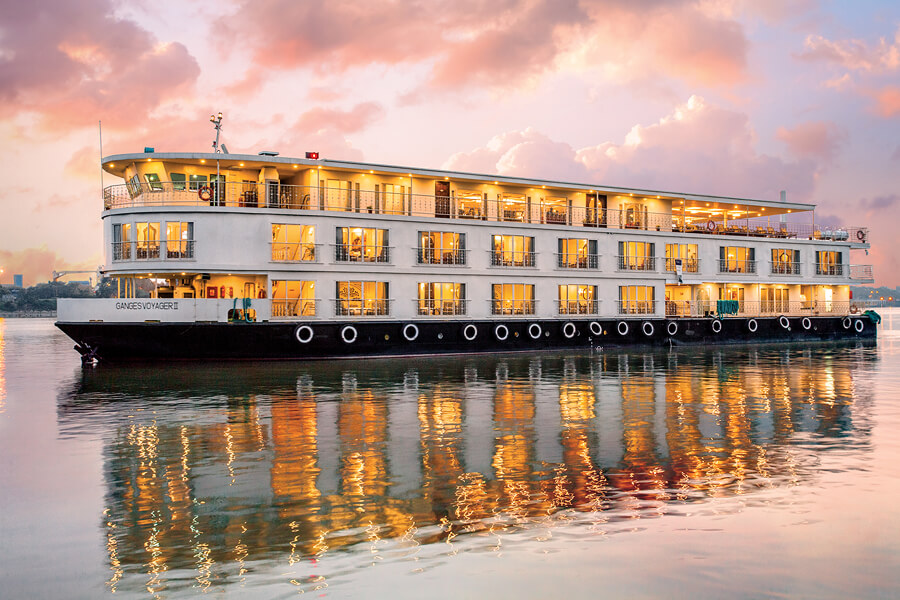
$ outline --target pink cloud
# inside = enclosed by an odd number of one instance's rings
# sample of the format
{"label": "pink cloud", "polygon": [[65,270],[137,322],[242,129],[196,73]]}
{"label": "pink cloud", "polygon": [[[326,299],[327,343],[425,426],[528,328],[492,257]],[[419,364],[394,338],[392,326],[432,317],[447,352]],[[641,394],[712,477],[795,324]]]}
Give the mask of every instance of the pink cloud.
{"label": "pink cloud", "polygon": [[802,60],[824,62],[841,66],[852,71],[882,72],[895,70],[900,68],[900,28],[898,30],[893,41],[888,41],[884,38],[879,39],[878,43],[872,46],[862,40],[855,39],[832,41],[818,35],[810,35],[806,38],[803,51],[796,56]]}
{"label": "pink cloud", "polygon": [[776,133],[776,138],[785,143],[792,155],[801,158],[813,158],[828,161],[833,160],[839,149],[848,139],[847,133],[832,122],[816,121],[802,123],[791,129],[780,127]]}
{"label": "pink cloud", "polygon": [[341,133],[350,133],[364,129],[374,121],[383,117],[385,113],[384,109],[378,104],[373,102],[367,102],[356,105],[348,111],[318,107],[310,110],[302,114],[292,128],[299,132],[312,132],[325,129]]}
{"label": "pink cloud", "polygon": [[900,86],[894,85],[888,85],[874,92],[874,97],[876,102],[875,111],[879,116],[886,118],[892,118],[900,113]]}
{"label": "pink cloud", "polygon": [[135,23],[115,16],[115,6],[108,0],[85,0],[79,3],[58,0],[49,2],[7,4],[0,26],[0,117],[35,112],[47,128],[84,126],[101,119],[112,126],[127,126],[144,118],[162,102],[186,92],[199,75],[199,66],[183,45],[178,43],[161,44],[148,32]]}
{"label": "pink cloud", "polygon": [[[6,284],[12,284],[13,274],[22,274],[25,286],[48,281],[51,279],[53,271],[74,270],[95,270],[100,262],[99,256],[84,262],[69,263],[45,245],[38,248],[29,248],[14,252],[0,249],[0,266],[4,271],[1,281]],[[78,279],[86,279],[92,275],[86,275]]]}

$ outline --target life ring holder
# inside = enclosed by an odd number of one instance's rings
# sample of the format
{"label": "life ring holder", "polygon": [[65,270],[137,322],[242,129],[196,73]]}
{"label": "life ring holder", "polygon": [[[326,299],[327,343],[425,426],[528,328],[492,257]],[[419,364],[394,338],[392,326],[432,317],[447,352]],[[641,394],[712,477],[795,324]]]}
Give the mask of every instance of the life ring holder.
{"label": "life ring holder", "polygon": [[842,325],[844,329],[850,329],[853,323],[852,324],[852,319],[848,316],[842,320]]}
{"label": "life ring holder", "polygon": [[529,325],[527,331],[529,336],[533,339],[538,339],[543,334],[541,326],[537,323],[533,323]]}
{"label": "life ring holder", "polygon": [[856,236],[859,242],[865,242],[865,237],[866,237],[865,233],[862,229],[858,229],[856,233]]}
{"label": "life ring holder", "polygon": [[757,332],[758,328],[758,322],[753,318],[752,318],[747,321],[746,325],[749,332],[753,333]]}
{"label": "life ring holder", "polygon": [[790,328],[790,320],[785,315],[781,315],[778,319],[778,322],[781,327],[786,330]]}
{"label": "life ring holder", "polygon": [[576,335],[577,331],[575,324],[571,322],[566,322],[562,327],[562,332],[564,336],[568,339],[572,338]]}
{"label": "life ring holder", "polygon": [[301,325],[296,328],[294,333],[295,337],[300,344],[306,344],[313,340],[314,332],[312,328],[308,325]]}
{"label": "life ring holder", "polygon": [[642,325],[642,330],[646,337],[652,337],[655,332],[654,324],[648,321],[644,321]]}
{"label": "life ring holder", "polygon": [[617,325],[617,330],[620,335],[624,336],[628,334],[629,330],[629,324],[625,321],[619,321]]}
{"label": "life ring holder", "polygon": [[713,332],[717,334],[721,332],[722,328],[722,321],[718,319],[714,319],[711,324],[711,328]]}
{"label": "life ring holder", "polygon": [[603,329],[600,323],[596,321],[592,321],[589,325],[589,329],[592,334],[598,336],[602,335]]}
{"label": "life ring holder", "polygon": [[202,201],[209,202],[212,198],[212,191],[209,185],[203,185],[198,188],[198,196]]}
{"label": "life ring holder", "polygon": [[855,331],[858,333],[862,333],[865,327],[865,325],[862,319],[855,319],[854,326]]}
{"label": "life ring holder", "polygon": [[410,323],[405,325],[402,331],[402,335],[406,340],[411,342],[416,340],[419,334],[419,330],[416,324]]}
{"label": "life ring holder", "polygon": [[470,323],[466,325],[463,329],[462,334],[464,338],[468,341],[474,341],[478,334],[478,330],[475,325]]}
{"label": "life ring holder", "polygon": [[708,231],[712,232],[716,231],[717,227],[716,223],[712,220],[710,218],[707,223],[706,227]]}
{"label": "life ring holder", "polygon": [[509,329],[504,325],[499,323],[494,329],[494,333],[496,338],[500,341],[504,341],[508,338],[509,334]]}
{"label": "life ring holder", "polygon": [[678,332],[679,326],[676,321],[670,321],[667,325],[666,329],[669,336],[674,337]]}
{"label": "life ring holder", "polygon": [[358,333],[355,327],[351,325],[349,325],[342,328],[340,335],[343,342],[347,344],[351,344],[355,342],[358,337]]}
{"label": "life ring holder", "polygon": [[807,317],[803,317],[801,321],[801,325],[804,330],[810,330],[812,326],[811,320]]}

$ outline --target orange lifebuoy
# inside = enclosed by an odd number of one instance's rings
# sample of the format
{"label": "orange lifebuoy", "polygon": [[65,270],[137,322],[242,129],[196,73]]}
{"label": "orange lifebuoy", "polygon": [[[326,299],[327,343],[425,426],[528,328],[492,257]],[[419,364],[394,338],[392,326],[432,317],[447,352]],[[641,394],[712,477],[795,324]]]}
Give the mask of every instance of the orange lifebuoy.
{"label": "orange lifebuoy", "polygon": [[209,201],[212,197],[212,193],[211,188],[207,185],[202,185],[198,190],[198,195],[201,200],[205,201]]}
{"label": "orange lifebuoy", "polygon": [[716,230],[717,226],[715,222],[711,220],[709,220],[707,224],[707,229],[712,232]]}
{"label": "orange lifebuoy", "polygon": [[865,233],[864,231],[860,229],[859,231],[858,229],[856,234],[857,238],[860,242],[864,242],[865,240]]}
{"label": "orange lifebuoy", "polygon": [[265,289],[260,289],[258,293],[258,299],[265,299],[267,295]]}

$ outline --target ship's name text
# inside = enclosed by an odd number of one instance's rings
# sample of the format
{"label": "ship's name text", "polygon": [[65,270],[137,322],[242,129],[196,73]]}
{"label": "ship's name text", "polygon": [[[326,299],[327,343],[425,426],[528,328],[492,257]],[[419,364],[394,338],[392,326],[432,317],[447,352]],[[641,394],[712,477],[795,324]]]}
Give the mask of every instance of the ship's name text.
{"label": "ship's name text", "polygon": [[116,302],[116,310],[178,310],[178,302],[170,301],[137,301],[135,302]]}

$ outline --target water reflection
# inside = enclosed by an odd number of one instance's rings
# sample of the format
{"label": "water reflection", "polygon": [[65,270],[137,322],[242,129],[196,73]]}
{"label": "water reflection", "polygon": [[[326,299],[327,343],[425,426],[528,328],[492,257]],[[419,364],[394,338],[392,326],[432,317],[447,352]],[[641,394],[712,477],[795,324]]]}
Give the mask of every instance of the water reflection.
{"label": "water reflection", "polygon": [[5,341],[4,341],[6,326],[6,321],[4,318],[0,318],[0,415],[5,411],[6,403],[6,384],[5,373],[6,369],[5,346]]}
{"label": "water reflection", "polygon": [[64,434],[104,430],[107,506],[104,517],[112,589],[144,589],[153,596],[175,589],[252,581],[254,572],[275,568],[301,591],[321,589],[354,565],[403,560],[414,571],[427,568],[436,555],[444,560],[462,551],[502,553],[513,535],[527,534],[534,543],[550,543],[560,527],[581,526],[601,535],[636,527],[641,520],[675,513],[713,496],[752,496],[756,490],[814,482],[818,452],[869,445],[870,411],[866,374],[875,358],[874,345],[820,346],[810,348],[784,347],[662,353],[456,358],[356,363],[103,368],[90,371],[59,402],[59,421]]}

